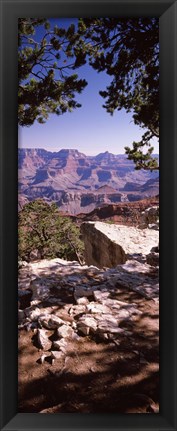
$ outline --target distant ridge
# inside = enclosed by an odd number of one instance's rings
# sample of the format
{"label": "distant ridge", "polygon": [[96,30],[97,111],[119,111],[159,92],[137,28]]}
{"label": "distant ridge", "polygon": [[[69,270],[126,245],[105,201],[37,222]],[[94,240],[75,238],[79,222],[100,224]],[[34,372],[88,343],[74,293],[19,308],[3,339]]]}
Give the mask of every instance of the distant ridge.
{"label": "distant ridge", "polygon": [[159,194],[158,185],[158,171],[151,172],[142,170],[138,171],[134,169],[134,163],[128,159],[125,154],[116,155],[108,152],[101,153],[94,156],[87,156],[76,149],[61,149],[57,152],[48,151],[44,149],[38,148],[31,149],[27,148],[23,149],[19,148],[19,206],[22,207],[26,202],[40,198],[42,198],[47,202],[56,202],[62,211],[74,214],[81,212],[87,213],[98,207],[101,207],[107,204],[116,203],[123,201],[134,201]]}

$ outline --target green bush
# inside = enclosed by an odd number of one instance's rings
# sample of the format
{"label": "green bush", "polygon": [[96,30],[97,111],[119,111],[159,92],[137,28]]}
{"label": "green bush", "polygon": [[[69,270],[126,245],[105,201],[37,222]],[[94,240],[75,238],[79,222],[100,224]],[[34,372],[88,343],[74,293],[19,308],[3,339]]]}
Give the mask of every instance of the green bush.
{"label": "green bush", "polygon": [[80,229],[71,219],[60,214],[57,206],[54,202],[50,205],[41,199],[39,199],[25,205],[19,213],[18,244],[18,250],[19,258],[22,260],[30,261],[32,253],[37,253],[40,258],[53,258],[57,257],[69,260],[77,260],[81,263],[83,263],[83,256],[84,246],[80,236]]}

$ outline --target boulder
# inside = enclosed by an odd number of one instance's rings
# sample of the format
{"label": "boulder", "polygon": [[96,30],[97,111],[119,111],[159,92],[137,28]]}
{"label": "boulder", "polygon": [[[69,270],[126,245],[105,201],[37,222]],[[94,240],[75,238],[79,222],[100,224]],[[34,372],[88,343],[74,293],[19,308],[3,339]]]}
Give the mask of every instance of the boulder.
{"label": "boulder", "polygon": [[150,252],[152,247],[158,244],[159,236],[158,231],[147,229],[142,230],[135,227],[132,227],[120,225],[110,224],[102,222],[86,222],[81,225],[82,233],[85,245],[85,259],[87,264],[89,265],[93,264],[100,268],[109,267],[114,267],[120,264],[124,264],[129,257],[136,255],[146,255]]}

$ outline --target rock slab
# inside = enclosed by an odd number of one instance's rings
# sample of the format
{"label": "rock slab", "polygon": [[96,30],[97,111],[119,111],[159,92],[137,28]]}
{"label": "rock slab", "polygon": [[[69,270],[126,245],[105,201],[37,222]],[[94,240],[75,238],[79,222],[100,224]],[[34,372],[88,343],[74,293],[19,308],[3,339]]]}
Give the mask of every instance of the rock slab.
{"label": "rock slab", "polygon": [[121,225],[110,224],[101,222],[86,222],[81,225],[82,233],[85,245],[85,260],[87,265],[94,265],[99,268],[108,267],[114,267],[120,264],[124,264],[128,258],[131,259],[131,256],[138,255],[147,255],[151,250],[154,244],[158,244],[159,239],[159,235],[158,231],[148,229],[139,229],[135,227],[129,227]]}

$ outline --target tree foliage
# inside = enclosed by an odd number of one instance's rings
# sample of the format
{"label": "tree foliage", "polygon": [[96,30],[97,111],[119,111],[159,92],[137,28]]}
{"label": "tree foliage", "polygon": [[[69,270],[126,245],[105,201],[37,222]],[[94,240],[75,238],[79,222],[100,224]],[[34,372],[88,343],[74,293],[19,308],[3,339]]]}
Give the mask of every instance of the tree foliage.
{"label": "tree foliage", "polygon": [[[158,162],[152,156],[153,148],[150,141],[154,137],[159,138],[159,26],[157,18],[125,18],[121,19],[117,18],[86,18],[79,20],[79,27],[78,32],[80,36],[79,46],[83,64],[88,54],[90,65],[99,72],[106,71],[112,80],[105,90],[100,91],[100,95],[106,100],[103,106],[111,115],[117,110],[125,109],[127,113],[132,111],[134,123],[142,128],[146,129],[140,142],[133,142],[133,149],[125,148],[128,158],[135,161],[137,169],[158,169]],[[145,145],[149,147],[146,154],[142,151]]]}
{"label": "tree foliage", "polygon": [[72,73],[87,62],[98,72],[105,71],[110,77],[110,84],[104,89],[100,90],[100,94],[106,102],[102,106],[112,115],[117,110],[123,109],[132,113],[135,124],[145,129],[140,142],[133,142],[133,148],[125,147],[125,151],[129,159],[134,161],[137,169],[158,169],[158,162],[153,156],[152,137],[159,138],[159,23],[158,18],[89,18],[79,19],[78,26],[71,24],[68,29],[56,27],[50,29],[50,23],[44,19],[24,18],[19,19],[19,93],[18,97],[19,105],[19,124],[23,126],[30,126],[36,120],[41,123],[45,122],[50,113],[61,114],[81,106],[75,99],[75,93],[80,93],[87,84],[86,80],[78,78],[78,74]]}
{"label": "tree foliage", "polygon": [[75,27],[72,23],[67,30],[58,27],[50,28],[50,23],[45,19],[19,18],[19,29],[18,33],[19,37],[18,70],[19,81],[18,102],[18,121],[21,126],[31,126],[36,119],[40,123],[44,123],[51,112],[59,115],[72,110],[81,106],[75,99],[75,93],[80,93],[88,83],[83,79],[78,79],[78,75],[73,72],[73,64],[75,64],[71,50],[71,42],[74,43],[75,37]]}
{"label": "tree foliage", "polygon": [[69,217],[60,216],[57,205],[53,203],[49,205],[41,199],[39,199],[25,205],[19,213],[18,246],[19,259],[30,261],[30,256],[32,252],[38,252],[40,258],[53,258],[57,257],[69,260],[78,260],[81,264],[83,261],[83,252],[84,248],[83,243],[80,238],[80,228],[74,223],[73,223]]}

